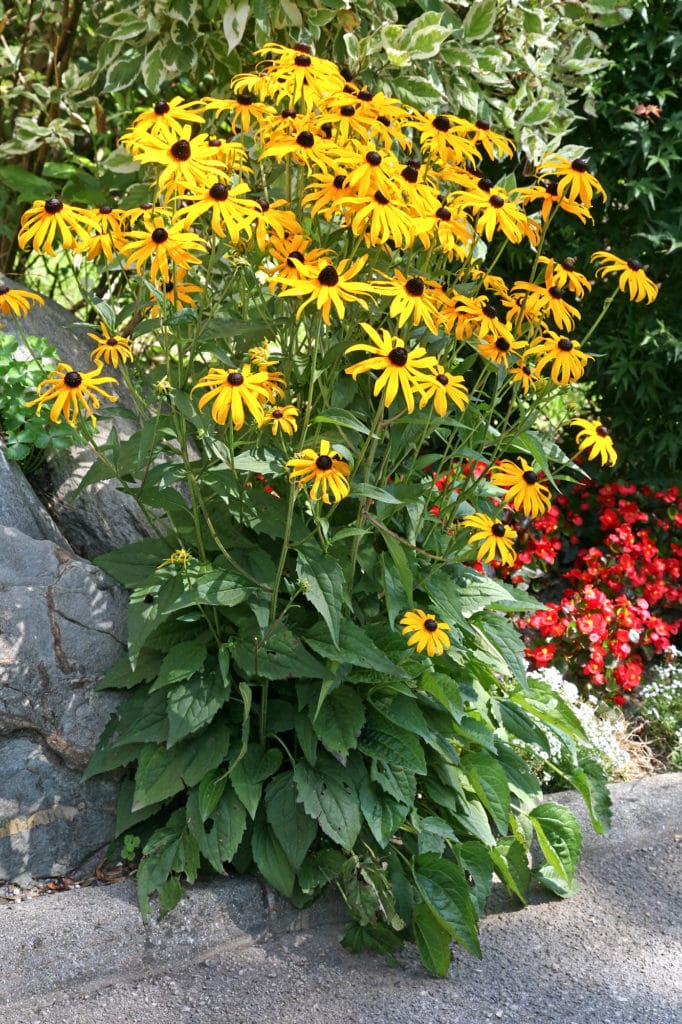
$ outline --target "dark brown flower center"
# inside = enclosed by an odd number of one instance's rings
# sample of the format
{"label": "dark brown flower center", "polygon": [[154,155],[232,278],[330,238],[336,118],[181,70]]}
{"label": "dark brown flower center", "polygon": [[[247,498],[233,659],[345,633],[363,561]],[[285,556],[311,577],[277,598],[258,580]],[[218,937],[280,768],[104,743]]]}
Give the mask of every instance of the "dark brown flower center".
{"label": "dark brown flower center", "polygon": [[557,286],[551,286],[548,290],[549,295],[554,299],[561,300],[563,299],[564,293],[563,289]]}
{"label": "dark brown flower center", "polygon": [[277,419],[277,420],[281,419],[284,415],[283,411],[281,409],[277,408],[273,409],[271,414],[273,419]]}
{"label": "dark brown flower center", "polygon": [[609,433],[608,429],[602,424],[598,425],[594,431],[601,437],[608,437]]}
{"label": "dark brown flower center", "polygon": [[144,211],[147,211],[153,209],[153,203],[149,202],[145,202],[141,203],[139,208]]}
{"label": "dark brown flower center", "polygon": [[527,485],[531,486],[536,484],[538,480],[538,474],[531,470],[529,470],[524,472],[522,478]]}
{"label": "dark brown flower center", "polygon": [[387,205],[391,202],[386,198],[381,191],[377,190],[374,194],[374,200],[380,205]]}
{"label": "dark brown flower center", "polygon": [[449,382],[449,377],[445,374],[438,374],[435,378],[437,382],[443,386],[446,386]]}
{"label": "dark brown flower center", "polygon": [[297,112],[292,108],[286,108],[281,111],[280,116],[284,119],[293,119],[297,117]]}
{"label": "dark brown flower center", "polygon": [[167,230],[161,227],[157,227],[151,234],[151,239],[154,244],[158,245],[163,243],[167,241],[169,236]]}
{"label": "dark brown flower center", "polygon": [[312,63],[312,59],[309,54],[305,53],[299,53],[294,60],[295,65],[299,67],[310,67]]}
{"label": "dark brown flower center", "polygon": [[247,106],[251,105],[254,101],[254,97],[248,92],[243,92],[236,95],[236,102],[241,105]]}
{"label": "dark brown flower center", "polygon": [[491,178],[483,176],[479,179],[478,183],[478,187],[482,190],[489,193],[492,187],[494,183]]}
{"label": "dark brown flower center", "polygon": [[63,381],[66,386],[70,388],[78,388],[82,382],[82,376],[76,371],[69,371],[64,376]]}
{"label": "dark brown flower center", "polygon": [[190,143],[186,140],[180,139],[173,144],[170,149],[170,153],[174,159],[180,162],[183,162],[189,159],[191,155],[191,148]]}
{"label": "dark brown flower center", "polygon": [[0,295],[4,295],[8,293],[10,290],[9,286],[4,285],[0,285]]}
{"label": "dark brown flower center", "polygon": [[493,194],[490,198],[489,202],[492,207],[496,209],[500,209],[504,205],[505,201],[503,197],[497,194]]}
{"label": "dark brown flower center", "polygon": [[286,262],[289,267],[294,267],[295,263],[304,263],[304,254],[298,251],[290,252]]}
{"label": "dark brown flower center", "polygon": [[498,313],[496,307],[491,303],[487,303],[483,308],[482,313],[488,318],[493,319],[497,319]]}
{"label": "dark brown flower center", "polygon": [[405,366],[408,360],[409,353],[406,348],[399,346],[392,349],[388,354],[388,358],[392,365],[399,367]]}
{"label": "dark brown flower center", "polygon": [[346,176],[341,174],[334,176],[333,183],[333,187],[338,190],[343,188],[346,180]]}
{"label": "dark brown flower center", "polygon": [[345,104],[340,107],[339,112],[342,116],[347,117],[352,117],[355,112],[355,107],[351,104]]}
{"label": "dark brown flower center", "polygon": [[569,338],[565,337],[561,337],[558,341],[557,345],[558,349],[564,352],[570,352],[573,348],[573,342]]}
{"label": "dark brown flower center", "polygon": [[218,148],[223,144],[219,138],[213,138],[208,141],[208,146],[212,148]]}
{"label": "dark brown flower center", "polygon": [[641,264],[639,260],[633,259],[627,259],[627,267],[633,271],[639,271],[641,268]]}
{"label": "dark brown flower center", "polygon": [[574,270],[577,262],[575,258],[571,257],[567,257],[562,263],[561,265],[565,270],[570,272]]}
{"label": "dark brown flower center", "polygon": [[115,336],[112,336],[106,339],[106,345],[114,347],[119,344],[119,338]]}
{"label": "dark brown flower center", "polygon": [[318,281],[322,286],[332,287],[336,285],[339,280],[338,273],[332,265],[329,265],[322,269],[318,276]]}
{"label": "dark brown flower center", "polygon": [[580,173],[586,172],[588,167],[587,162],[581,159],[577,159],[571,162],[571,169]]}
{"label": "dark brown flower center", "polygon": [[304,148],[312,148],[314,145],[314,137],[311,132],[306,130],[298,134],[296,138],[297,144]]}
{"label": "dark brown flower center", "polygon": [[510,348],[510,343],[506,339],[502,338],[498,338],[495,342],[495,346],[499,352],[508,352]]}
{"label": "dark brown flower center", "polygon": [[160,100],[155,103],[153,110],[154,114],[160,116],[167,114],[170,110],[170,106],[166,100]]}
{"label": "dark brown flower center", "polygon": [[44,207],[45,212],[49,214],[55,214],[59,212],[63,209],[63,203],[58,197],[52,197],[45,202]]}
{"label": "dark brown flower center", "polygon": [[164,290],[166,294],[170,294],[173,290],[174,286],[172,279],[164,283]]}
{"label": "dark brown flower center", "polygon": [[209,191],[209,196],[213,199],[219,201],[223,201],[228,198],[229,191],[227,186],[223,182],[218,182],[213,185]]}
{"label": "dark brown flower center", "polygon": [[372,100],[374,94],[368,90],[364,89],[359,91],[357,95],[359,99],[364,102],[368,102]]}
{"label": "dark brown flower center", "polygon": [[380,165],[382,161],[382,157],[377,151],[371,151],[366,154],[365,159],[368,164],[375,167]]}
{"label": "dark brown flower center", "polygon": [[110,205],[103,205],[99,207],[99,213],[105,215],[112,213],[113,209]]}
{"label": "dark brown flower center", "polygon": [[546,190],[547,194],[553,197],[558,197],[558,183],[554,182],[546,184]]}
{"label": "dark brown flower center", "polygon": [[435,215],[437,219],[447,222],[451,220],[452,215],[451,211],[446,208],[441,206],[436,210]]}
{"label": "dark brown flower center", "polygon": [[438,628],[438,624],[436,620],[432,618],[426,618],[423,623],[423,628],[431,633],[435,632]]}
{"label": "dark brown flower center", "polygon": [[423,279],[419,277],[412,277],[405,282],[405,289],[408,294],[414,297],[419,297],[423,295],[425,287]]}
{"label": "dark brown flower center", "polygon": [[501,523],[494,523],[491,528],[491,533],[495,536],[499,538],[504,537],[506,532],[505,526]]}
{"label": "dark brown flower center", "polygon": [[401,175],[406,182],[413,184],[417,182],[419,177],[419,173],[417,169],[411,166],[407,166],[401,171]]}
{"label": "dark brown flower center", "polygon": [[390,118],[384,115],[379,115],[376,120],[381,124],[386,127],[390,126],[391,122]]}
{"label": "dark brown flower center", "polygon": [[230,386],[235,387],[241,386],[244,382],[244,377],[242,373],[238,371],[233,371],[228,374],[227,378],[227,382]]}
{"label": "dark brown flower center", "polygon": [[333,465],[332,459],[327,455],[320,455],[316,460],[316,466],[319,470],[323,471],[327,471],[331,469]]}
{"label": "dark brown flower center", "polygon": [[268,201],[264,199],[260,200],[257,200],[260,207],[262,213],[266,213],[269,209],[270,205]]}
{"label": "dark brown flower center", "polygon": [[446,132],[450,129],[451,125],[450,119],[444,115],[438,115],[432,120],[432,125],[437,131]]}
{"label": "dark brown flower center", "polygon": [[490,123],[486,120],[480,119],[475,122],[475,126],[479,129],[487,132],[490,128]]}

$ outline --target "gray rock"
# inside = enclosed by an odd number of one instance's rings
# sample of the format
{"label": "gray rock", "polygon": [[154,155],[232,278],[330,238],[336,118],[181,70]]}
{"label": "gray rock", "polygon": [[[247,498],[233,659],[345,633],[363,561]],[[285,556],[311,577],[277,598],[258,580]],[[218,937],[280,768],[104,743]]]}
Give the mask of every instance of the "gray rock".
{"label": "gray rock", "polygon": [[[116,481],[103,481],[76,495],[77,488],[96,457],[89,449],[76,446],[69,450],[49,454],[41,472],[41,489],[47,496],[46,507],[62,533],[77,553],[89,558],[150,535],[150,529],[136,502],[119,490]],[[75,319],[74,315],[46,297],[43,306],[34,305],[20,324],[25,336],[45,337],[56,348],[60,359],[77,369],[92,367],[90,355],[94,343],[87,337],[88,327]],[[134,422],[126,418],[114,416],[100,421],[99,440],[105,440],[113,422],[122,440],[128,438],[135,428]],[[2,330],[18,337],[17,358],[25,359],[29,356],[18,329],[7,319]],[[118,405],[130,405],[130,397],[122,383],[116,389],[120,397]],[[13,284],[0,274],[0,283]],[[109,375],[117,376],[113,369]]]}
{"label": "gray rock", "polygon": [[49,539],[69,550],[69,545],[46,510],[40,503],[17,463],[8,460],[5,455],[4,447],[0,441],[0,524],[17,529],[27,536],[36,539]]}
{"label": "gray rock", "polygon": [[[73,871],[86,855],[84,845],[99,845],[112,835],[117,784],[111,780],[80,783],[81,774],[117,701],[115,695],[94,693],[95,684],[125,650],[127,594],[92,564],[48,540],[34,539],[10,527],[0,526],[0,786],[0,877],[14,880],[32,875],[63,873],[64,864]],[[22,788],[16,776],[32,779],[32,785]]]}

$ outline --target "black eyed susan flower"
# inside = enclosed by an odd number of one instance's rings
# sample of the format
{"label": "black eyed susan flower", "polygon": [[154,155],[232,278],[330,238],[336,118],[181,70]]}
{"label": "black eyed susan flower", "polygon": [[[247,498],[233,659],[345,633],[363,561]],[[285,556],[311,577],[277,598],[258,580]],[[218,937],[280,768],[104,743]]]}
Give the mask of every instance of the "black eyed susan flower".
{"label": "black eyed susan flower", "polygon": [[203,111],[210,111],[219,115],[227,113],[231,116],[231,127],[234,132],[242,131],[246,133],[250,130],[252,121],[261,126],[276,113],[275,107],[261,102],[247,88],[235,93],[233,98],[220,98],[206,97],[201,100],[199,105]]}
{"label": "black eyed susan flower", "polygon": [[183,548],[179,548],[174,550],[170,556],[162,561],[157,567],[159,569],[168,566],[181,566],[183,569],[186,568],[189,562],[192,557],[189,551]]}
{"label": "black eyed susan flower", "polygon": [[551,364],[550,376],[556,385],[565,386],[582,378],[587,361],[593,357],[583,352],[578,342],[547,329],[540,339],[532,344],[527,350],[526,355],[540,356],[535,366],[536,373],[541,373],[546,365]]}
{"label": "black eyed susan flower", "polygon": [[178,133],[187,121],[198,125],[205,120],[198,109],[199,105],[195,103],[189,103],[180,97],[175,97],[169,100],[160,99],[154,103],[153,107],[139,115],[134,121],[130,129],[120,137],[123,144],[133,144],[137,141],[143,141],[150,135],[154,136],[161,135],[167,136]]}
{"label": "black eyed susan flower", "polygon": [[524,207],[537,200],[541,200],[540,217],[543,223],[548,219],[555,206],[576,217],[584,224],[593,219],[589,209],[581,204],[570,200],[560,192],[557,182],[544,182],[516,190],[516,194]]}
{"label": "black eyed susan flower", "polygon": [[498,559],[507,565],[513,565],[516,557],[513,544],[517,537],[517,533],[513,528],[499,520],[482,513],[476,513],[463,518],[462,522],[463,526],[475,530],[468,541],[472,544],[482,542],[477,553],[477,559],[481,561],[493,561]]}
{"label": "black eyed susan flower", "polygon": [[81,411],[95,423],[95,416],[93,410],[98,410],[101,404],[99,395],[114,403],[119,398],[103,389],[102,385],[108,383],[117,383],[115,377],[101,377],[102,363],[97,361],[95,370],[81,373],[73,369],[69,364],[59,363],[46,379],[38,385],[39,397],[27,403],[27,407],[37,406],[36,411],[39,416],[44,405],[52,401],[50,420],[57,423],[63,415],[65,420],[74,426]]}
{"label": "black eyed susan flower", "polygon": [[329,440],[320,440],[319,452],[309,448],[287,461],[286,466],[290,471],[290,479],[302,486],[311,482],[310,496],[312,500],[321,500],[326,504],[331,504],[332,498],[335,502],[339,502],[348,495],[350,488],[348,478],[350,474],[350,466],[331,448]]}
{"label": "black eyed susan flower", "polygon": [[287,206],[285,200],[279,199],[271,202],[264,200],[258,200],[254,223],[252,227],[253,236],[259,249],[263,251],[267,251],[269,238],[273,235],[281,239],[288,235],[302,234],[303,230],[294,213]]}
{"label": "black eyed susan flower", "polygon": [[569,256],[560,263],[554,261],[548,257],[540,256],[538,262],[547,266],[547,273],[552,283],[563,289],[567,289],[575,294],[577,298],[583,298],[585,291],[591,291],[592,283],[575,269],[577,260]]}
{"label": "black eyed susan flower", "polygon": [[268,411],[263,421],[264,426],[269,425],[274,436],[280,431],[290,436],[298,429],[297,418],[301,411],[293,405],[287,405],[282,407],[276,406]]}
{"label": "black eyed susan flower", "polygon": [[189,205],[180,211],[176,218],[176,222],[186,228],[191,225],[206,212],[211,214],[211,231],[220,238],[228,235],[233,245],[238,245],[242,235],[248,238],[251,232],[251,225],[260,207],[257,201],[243,198],[250,188],[243,182],[229,188],[225,182],[217,181],[201,193],[191,199]]}
{"label": "black eyed susan flower", "polygon": [[183,231],[181,224],[166,224],[162,218],[157,217],[142,230],[134,230],[125,233],[121,253],[126,259],[126,267],[134,266],[140,273],[143,266],[151,256],[150,276],[153,281],[170,281],[173,273],[172,264],[186,270],[192,265],[201,261],[193,252],[205,250],[205,244],[202,238],[192,231]]}
{"label": "black eyed susan flower", "polygon": [[310,184],[306,188],[302,201],[303,207],[310,206],[310,212],[312,216],[320,215],[327,220],[331,219],[338,208],[341,200],[349,194],[346,174],[331,172],[313,174],[309,176]]}
{"label": "black eyed susan flower", "polygon": [[191,126],[182,126],[176,133],[131,140],[129,147],[137,162],[161,164],[162,168],[157,180],[157,188],[168,196],[182,194],[187,190],[194,192],[203,192],[224,171],[218,148],[211,146],[208,135],[203,133],[191,138]]}
{"label": "black eyed susan flower", "polygon": [[21,217],[21,228],[18,235],[18,244],[23,250],[31,241],[33,250],[39,252],[43,251],[51,256],[55,256],[53,245],[59,232],[63,248],[72,250],[89,245],[91,232],[96,229],[96,219],[91,211],[71,206],[57,197],[52,197],[45,201],[37,200]]}
{"label": "black eyed susan flower", "polygon": [[453,164],[476,163],[478,154],[475,143],[466,137],[473,126],[470,122],[449,114],[427,114],[415,113],[409,123],[418,130],[421,151],[426,155],[439,160],[444,164]]}
{"label": "black eyed susan flower", "polygon": [[431,615],[419,609],[406,612],[400,620],[403,635],[412,634],[407,641],[408,646],[415,646],[418,654],[425,650],[428,656],[440,655],[452,645],[448,632],[451,627],[447,623],[439,621]]}
{"label": "black eyed susan flower", "polygon": [[580,319],[581,315],[578,309],[567,301],[565,290],[546,278],[544,284],[516,281],[512,289],[512,296],[517,296],[521,293],[526,293],[523,302],[524,314],[527,319],[535,319],[542,318],[547,314],[551,315],[557,327],[561,330],[572,331],[576,319]]}
{"label": "black eyed susan flower", "polygon": [[479,144],[491,160],[496,160],[503,156],[513,157],[515,147],[512,140],[492,130],[489,122],[484,119],[480,119],[475,122],[471,136],[471,141],[475,144]]}
{"label": "black eyed susan flower", "polygon": [[[293,106],[299,101],[307,111],[319,104],[325,95],[341,91],[346,84],[338,68],[333,62],[313,55],[306,45],[301,44],[291,47],[269,41],[255,53],[264,58],[257,66],[258,73],[264,77],[267,85],[258,96],[271,98],[279,102],[283,100],[287,101]],[[232,81],[233,89],[241,88],[243,76],[237,75]]]}
{"label": "black eyed susan flower", "polygon": [[539,379],[535,368],[530,365],[522,359],[509,368],[509,373],[511,378],[515,384],[520,384],[523,392],[526,395],[536,387]]}
{"label": "black eyed susan flower", "polygon": [[584,418],[576,418],[571,421],[571,425],[580,427],[576,439],[580,451],[584,451],[590,460],[600,458],[602,466],[607,464],[614,466],[617,460],[617,454],[608,430],[600,421],[591,421]]}
{"label": "black eyed susan flower", "polygon": [[558,155],[549,155],[542,160],[537,169],[538,177],[558,176],[557,188],[560,195],[565,197],[570,201],[580,200],[589,210],[595,193],[599,194],[602,200],[606,200],[606,192],[596,178],[588,172],[588,163],[583,159],[575,159],[571,161]]}
{"label": "black eyed susan flower", "polygon": [[398,198],[398,188],[396,182],[396,176],[399,166],[395,158],[389,150],[381,152],[371,149],[364,149],[358,152],[347,150],[344,154],[344,161],[347,177],[347,187],[351,194],[359,196],[371,196],[378,191],[389,199]]}
{"label": "black eyed susan flower", "polygon": [[89,354],[94,361],[98,360],[118,368],[119,360],[123,363],[133,359],[133,355],[129,340],[121,335],[111,334],[104,323],[100,321],[101,335],[87,333],[89,337],[97,343],[95,348]]}
{"label": "black eyed susan flower", "polygon": [[214,421],[224,426],[229,416],[236,431],[241,429],[245,421],[245,407],[260,427],[263,423],[265,415],[263,405],[270,401],[271,395],[268,378],[269,374],[265,371],[252,372],[250,364],[245,364],[241,370],[212,368],[192,388],[191,395],[198,388],[206,388],[210,389],[199,399],[198,406],[200,412],[208,402],[212,402],[211,414]]}
{"label": "black eyed susan flower", "polygon": [[494,233],[499,230],[514,244],[520,243],[530,230],[527,215],[516,206],[502,188],[496,186],[489,189],[480,189],[455,193],[452,202],[453,208],[470,213],[474,218],[474,224],[477,232],[488,241],[492,240]]}
{"label": "black eyed susan flower", "polygon": [[330,326],[330,310],[334,307],[340,320],[345,317],[345,303],[358,303],[367,309],[368,305],[362,296],[371,294],[376,286],[353,280],[362,270],[368,258],[366,253],[352,263],[347,259],[342,259],[336,267],[331,263],[315,267],[301,266],[301,277],[297,280],[275,277],[273,281],[283,286],[280,294],[284,297],[308,296],[299,307],[296,315],[298,319],[306,307],[314,302],[317,309],[321,311],[324,323]]}
{"label": "black eyed susan flower", "polygon": [[417,380],[417,386],[421,392],[422,396],[419,406],[422,410],[432,399],[435,412],[443,418],[447,415],[448,400],[452,402],[460,411],[464,409],[469,400],[463,376],[447,373],[443,366],[439,364],[434,367],[432,374],[419,376]]}
{"label": "black eyed susan flower", "polygon": [[274,262],[274,266],[260,266],[264,273],[273,276],[277,276],[278,280],[289,279],[299,280],[303,276],[301,270],[304,265],[315,266],[323,261],[328,262],[332,250],[319,248],[311,248],[312,242],[310,238],[299,233],[282,238],[274,237],[268,241],[268,258]]}
{"label": "black eyed susan flower", "polygon": [[500,336],[480,342],[477,347],[478,352],[484,357],[492,360],[499,365],[503,365],[509,369],[509,358],[518,354],[525,346],[524,340],[509,340],[505,337]]}
{"label": "black eyed susan flower", "polygon": [[188,283],[186,279],[187,271],[176,266],[170,279],[163,282],[158,282],[157,287],[163,292],[166,302],[154,301],[148,308],[149,315],[156,318],[171,309],[180,309],[186,306],[194,307],[196,303],[193,296],[202,292],[203,288],[197,284]]}
{"label": "black eyed susan flower", "polygon": [[413,217],[401,207],[398,201],[391,200],[377,189],[372,195],[348,197],[343,200],[343,208],[353,212],[350,218],[351,230],[357,236],[364,235],[372,246],[380,245],[390,241],[398,248],[407,248],[413,244],[415,231]]}
{"label": "black eyed susan flower", "polygon": [[393,278],[387,278],[386,283],[377,283],[372,287],[377,294],[389,296],[392,300],[389,310],[389,315],[396,318],[400,328],[410,319],[415,326],[423,322],[432,334],[438,334],[440,315],[432,296],[439,290],[437,284],[416,275],[408,278],[399,270],[395,268]]}
{"label": "black eyed susan flower", "polygon": [[27,315],[32,305],[44,305],[44,299],[39,295],[30,291],[13,287],[0,283],[0,313],[4,315],[13,315],[17,317],[22,317]]}
{"label": "black eyed susan flower", "polygon": [[619,273],[618,287],[622,292],[627,293],[632,301],[646,301],[650,304],[657,297],[658,288],[646,275],[639,261],[635,259],[624,259],[606,251],[596,251],[590,259],[601,263],[596,272],[598,276],[603,277],[611,273]]}
{"label": "black eyed susan flower", "polygon": [[85,252],[87,260],[93,260],[102,255],[108,262],[112,262],[116,253],[120,247],[122,232],[122,220],[125,214],[123,210],[114,208],[106,203],[93,212],[95,232],[85,244],[78,247]]}
{"label": "black eyed susan flower", "polygon": [[290,156],[297,163],[312,169],[330,172],[335,170],[339,154],[338,150],[316,126],[314,121],[305,123],[295,136],[286,131],[275,132],[263,146],[259,155],[260,161],[271,157],[281,161]]}
{"label": "black eyed susan flower", "polygon": [[427,354],[423,347],[418,346],[410,350],[406,349],[401,339],[393,336],[386,329],[381,329],[381,333],[367,323],[360,324],[375,345],[357,344],[346,349],[346,354],[356,351],[370,352],[372,356],[344,370],[355,380],[359,374],[375,370],[381,372],[375,383],[373,393],[375,397],[385,389],[385,405],[389,407],[401,389],[408,411],[412,414],[415,404],[415,393],[420,391],[420,381],[424,371],[433,370],[437,364],[436,358]]}
{"label": "black eyed susan flower", "polygon": [[493,470],[491,474],[492,485],[506,488],[505,500],[513,505],[514,509],[532,517],[540,515],[549,509],[551,505],[551,494],[548,487],[540,482],[539,475],[524,458],[520,457],[521,466],[509,460],[503,460]]}

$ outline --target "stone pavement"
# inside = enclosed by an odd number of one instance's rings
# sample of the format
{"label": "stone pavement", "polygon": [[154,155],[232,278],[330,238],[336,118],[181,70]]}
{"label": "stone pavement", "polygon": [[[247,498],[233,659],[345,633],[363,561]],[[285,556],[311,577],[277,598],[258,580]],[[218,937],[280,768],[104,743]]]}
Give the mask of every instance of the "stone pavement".
{"label": "stone pavement", "polygon": [[339,947],[337,937],[344,919],[342,903],[329,896],[301,915],[274,899],[252,879],[227,879],[195,886],[164,921],[143,927],[136,908],[133,881],[57,893],[0,908],[0,1024],[292,1024],[476,1024],[681,1024],[682,1015],[682,778],[681,774],[650,777],[613,786],[614,828],[607,839],[593,835],[575,797],[565,797],[584,823],[585,845],[579,870],[580,890],[575,898],[561,902],[537,888],[524,910],[496,890],[481,928],[482,962],[456,949],[448,979],[432,979],[421,967],[413,950],[401,955],[398,966],[377,955],[352,955]]}

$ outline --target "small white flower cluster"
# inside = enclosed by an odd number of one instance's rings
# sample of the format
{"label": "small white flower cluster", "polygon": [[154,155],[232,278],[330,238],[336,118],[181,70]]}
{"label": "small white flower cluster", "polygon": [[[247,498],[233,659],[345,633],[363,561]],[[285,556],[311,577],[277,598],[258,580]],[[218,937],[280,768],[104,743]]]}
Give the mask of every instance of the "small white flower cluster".
{"label": "small white flower cluster", "polygon": [[[626,771],[631,760],[629,753],[624,748],[627,726],[621,713],[615,709],[609,711],[600,706],[596,696],[583,697],[575,685],[565,680],[557,669],[550,667],[545,667],[529,673],[530,678],[538,679],[550,686],[570,707],[582,726],[593,748],[594,758],[600,763],[608,778],[615,779],[622,777]],[[559,762],[566,754],[560,742],[552,733],[547,733],[551,758]],[[552,781],[549,776],[542,781]]]}
{"label": "small white flower cluster", "polygon": [[646,718],[655,719],[660,722],[664,718],[669,720],[675,713],[674,706],[678,708],[678,725],[674,732],[673,746],[682,750],[682,651],[671,645],[666,652],[665,661],[649,670],[647,681],[639,689],[638,693],[641,703],[641,710]]}

